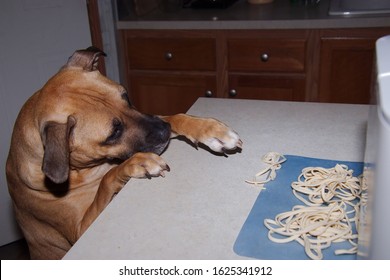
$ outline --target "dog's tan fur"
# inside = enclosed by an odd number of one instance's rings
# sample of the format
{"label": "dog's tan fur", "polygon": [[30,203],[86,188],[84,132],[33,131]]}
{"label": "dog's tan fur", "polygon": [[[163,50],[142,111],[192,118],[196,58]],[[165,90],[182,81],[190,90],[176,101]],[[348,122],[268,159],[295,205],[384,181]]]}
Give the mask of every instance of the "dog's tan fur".
{"label": "dog's tan fur", "polygon": [[102,52],[94,48],[74,52],[65,66],[28,100],[21,110],[15,124],[6,169],[9,191],[13,200],[17,220],[29,245],[30,252],[32,259],[60,259],[67,252],[130,178],[140,178],[164,175],[164,171],[169,171],[169,167],[159,155],[166,147],[171,136],[182,135],[195,143],[203,143],[215,151],[221,152],[225,149],[241,148],[241,141],[236,133],[222,123],[214,119],[199,118],[183,114],[166,117],[147,116],[135,110],[128,101],[125,88],[103,76],[96,69],[98,59]]}

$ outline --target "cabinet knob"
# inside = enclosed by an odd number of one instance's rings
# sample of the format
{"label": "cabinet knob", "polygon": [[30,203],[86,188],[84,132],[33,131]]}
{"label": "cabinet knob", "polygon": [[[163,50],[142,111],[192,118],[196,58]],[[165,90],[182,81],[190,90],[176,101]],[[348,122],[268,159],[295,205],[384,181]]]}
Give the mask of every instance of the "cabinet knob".
{"label": "cabinet knob", "polygon": [[205,96],[208,97],[212,97],[213,95],[212,91],[211,90],[207,90],[205,93]]}
{"label": "cabinet knob", "polygon": [[267,53],[263,53],[262,55],[261,53],[260,59],[261,57],[261,61],[266,62],[269,60],[269,55]]}
{"label": "cabinet knob", "polygon": [[166,52],[165,54],[165,58],[168,62],[169,61],[173,58],[173,54],[170,52]]}
{"label": "cabinet knob", "polygon": [[238,96],[237,95],[237,91],[235,89],[231,89],[229,92],[229,96],[232,97]]}

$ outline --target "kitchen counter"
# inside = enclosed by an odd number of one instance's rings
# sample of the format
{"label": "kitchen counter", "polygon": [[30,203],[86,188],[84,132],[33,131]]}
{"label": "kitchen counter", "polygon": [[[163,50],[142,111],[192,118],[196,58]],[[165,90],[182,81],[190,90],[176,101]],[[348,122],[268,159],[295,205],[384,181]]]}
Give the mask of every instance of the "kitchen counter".
{"label": "kitchen counter", "polygon": [[239,133],[244,143],[242,152],[227,157],[214,155],[201,148],[197,149],[181,140],[173,139],[163,157],[172,169],[164,178],[142,179],[131,179],[97,219],[66,255],[65,259],[246,259],[233,252],[233,245],[259,193],[258,189],[244,182],[264,167],[260,157],[270,151],[286,154],[344,161],[363,161],[364,151],[366,122],[368,118],[369,105],[359,105],[287,102],[200,98],[187,113],[194,115],[217,118],[229,125]]}
{"label": "kitchen counter", "polygon": [[332,16],[328,15],[330,0],[323,0],[317,5],[311,5],[307,6],[296,4],[291,4],[289,0],[275,0],[271,3],[258,5],[250,4],[245,0],[239,0],[231,6],[225,9],[183,9],[173,12],[164,12],[160,9],[156,9],[142,16],[138,16],[130,11],[120,11],[118,20],[116,24],[118,29],[298,29],[347,28],[384,27],[390,26],[390,15],[352,16],[354,17]]}

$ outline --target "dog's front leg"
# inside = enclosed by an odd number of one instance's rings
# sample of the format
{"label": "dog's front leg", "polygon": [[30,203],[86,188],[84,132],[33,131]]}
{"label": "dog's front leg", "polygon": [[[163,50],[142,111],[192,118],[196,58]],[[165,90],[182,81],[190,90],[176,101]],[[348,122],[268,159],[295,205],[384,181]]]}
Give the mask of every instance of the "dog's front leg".
{"label": "dog's front leg", "polygon": [[184,136],[195,144],[202,143],[207,146],[212,150],[216,152],[224,152],[228,150],[242,149],[242,142],[238,134],[225,124],[213,118],[203,118],[192,116],[185,114],[178,114],[176,115],[159,117],[170,124],[173,136],[178,135]]}
{"label": "dog's front leg", "polygon": [[111,201],[116,194],[120,191],[130,178],[148,178],[162,176],[164,177],[164,171],[169,171],[169,167],[160,156],[153,153],[137,153],[119,165],[113,168],[105,174],[101,181],[93,202],[87,210],[80,225],[80,229],[79,236],[81,236],[103,210]]}

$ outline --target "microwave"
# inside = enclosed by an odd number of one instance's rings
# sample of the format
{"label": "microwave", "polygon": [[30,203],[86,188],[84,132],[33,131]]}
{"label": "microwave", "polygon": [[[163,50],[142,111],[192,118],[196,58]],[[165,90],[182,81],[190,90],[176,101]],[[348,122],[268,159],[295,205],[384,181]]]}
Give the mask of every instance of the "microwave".
{"label": "microwave", "polygon": [[375,60],[373,85],[371,91],[371,104],[367,126],[362,191],[358,232],[358,259],[390,259],[390,148],[390,36],[380,38],[376,41],[375,50]]}

